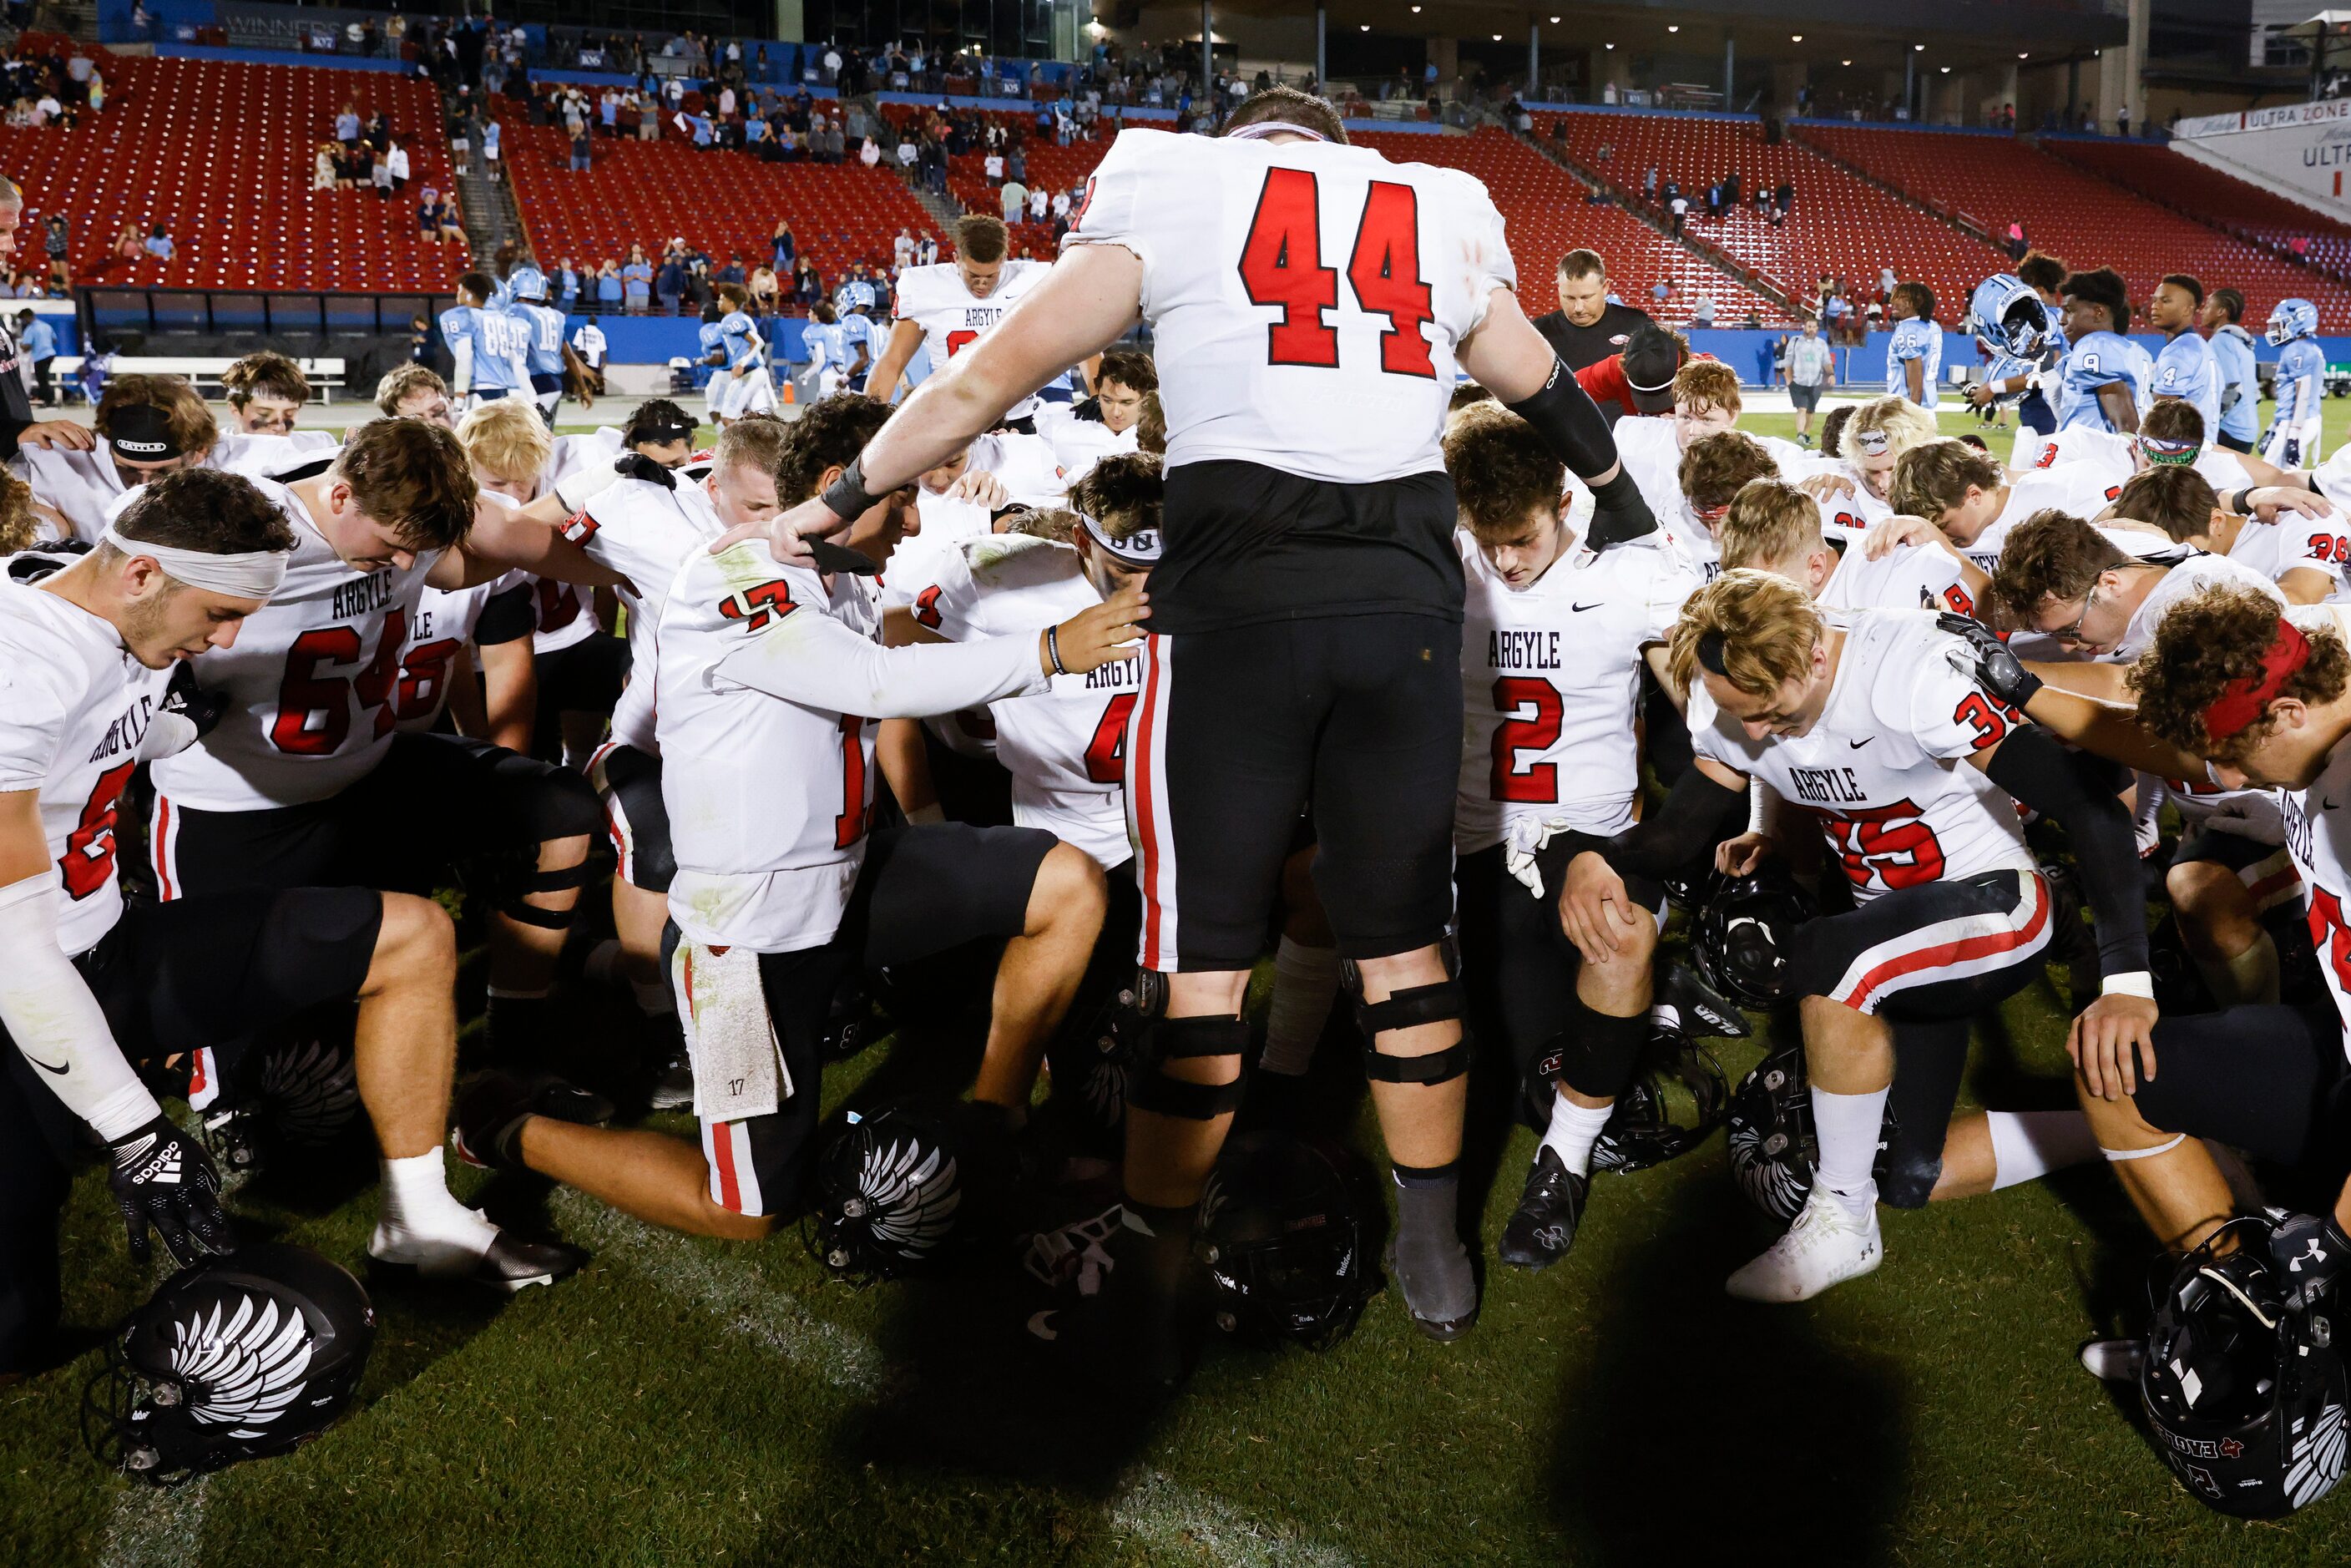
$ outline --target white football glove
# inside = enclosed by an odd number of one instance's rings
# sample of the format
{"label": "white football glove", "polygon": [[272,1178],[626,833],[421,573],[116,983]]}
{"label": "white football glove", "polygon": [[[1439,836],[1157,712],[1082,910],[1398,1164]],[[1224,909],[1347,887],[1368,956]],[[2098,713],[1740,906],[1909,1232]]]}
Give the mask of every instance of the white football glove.
{"label": "white football glove", "polygon": [[1546,819],[1520,818],[1508,823],[1503,840],[1504,863],[1510,874],[1527,887],[1534,897],[1541,898],[1546,893],[1537,857],[1554,834],[1571,830],[1572,824],[1563,816]]}

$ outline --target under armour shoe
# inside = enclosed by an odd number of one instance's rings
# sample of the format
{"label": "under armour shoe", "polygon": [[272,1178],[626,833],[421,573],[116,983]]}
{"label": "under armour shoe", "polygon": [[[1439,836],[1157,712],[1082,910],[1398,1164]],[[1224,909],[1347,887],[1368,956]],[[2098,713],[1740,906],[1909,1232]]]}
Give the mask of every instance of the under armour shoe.
{"label": "under armour shoe", "polygon": [[1854,1218],[1840,1197],[1815,1179],[1805,1204],[1788,1231],[1762,1254],[1729,1277],[1725,1288],[1731,1297],[1752,1301],[1787,1303],[1807,1300],[1835,1285],[1876,1270],[1883,1258],[1882,1235],[1874,1207],[1865,1223]]}
{"label": "under armour shoe", "polygon": [[522,1169],[518,1134],[524,1123],[534,1114],[588,1125],[596,1124],[583,1111],[582,1092],[549,1072],[518,1070],[493,1070],[476,1075],[461,1085],[452,1107],[452,1144],[461,1160],[481,1168]]}
{"label": "under armour shoe", "polygon": [[688,1109],[694,1104],[695,1089],[693,1067],[689,1054],[681,1044],[662,1064],[655,1075],[649,1092],[649,1105],[655,1110]]}
{"label": "under armour shoe", "polygon": [[1497,1253],[1505,1264],[1539,1270],[1564,1258],[1573,1247],[1590,1187],[1590,1176],[1569,1172],[1553,1148],[1540,1145],[1521,1200],[1506,1224]]}

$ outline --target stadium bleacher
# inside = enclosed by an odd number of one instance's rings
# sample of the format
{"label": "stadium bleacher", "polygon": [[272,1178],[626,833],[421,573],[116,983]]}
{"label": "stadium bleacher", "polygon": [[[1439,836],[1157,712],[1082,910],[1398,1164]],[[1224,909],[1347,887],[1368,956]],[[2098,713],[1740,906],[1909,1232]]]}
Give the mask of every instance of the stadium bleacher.
{"label": "stadium bleacher", "polygon": [[2275,251],[2284,251],[2297,235],[2307,239],[2312,260],[2340,277],[2351,276],[2351,225],[2161,145],[2102,139],[2049,138],[2041,144],[2050,153],[2160,204]]}
{"label": "stadium bleacher", "polygon": [[683,236],[718,261],[737,253],[752,267],[768,256],[775,221],[789,218],[799,254],[809,256],[830,285],[852,260],[888,265],[893,238],[902,226],[922,235],[937,226],[894,171],[866,168],[852,158],[843,164],[768,163],[736,151],[697,151],[675,137],[654,142],[599,137],[592,174],[575,174],[569,169],[569,145],[560,128],[515,125],[505,131],[508,175],[537,258],[548,264],[566,256],[581,265],[627,257],[631,245],[643,245],[652,256],[673,236]]}
{"label": "stadium bleacher", "polygon": [[[216,61],[139,58],[87,48],[100,57],[110,92],[104,112],[78,127],[0,128],[0,162],[24,188],[28,226],[20,242],[28,255],[39,255],[40,237],[30,230],[53,212],[71,219],[71,261],[78,284],[389,292],[443,287],[464,247],[428,242],[419,234],[413,208],[422,187],[452,191],[455,181],[437,96],[430,85],[393,76]],[[388,202],[367,191],[312,191],[313,154],[346,99],[357,101],[363,115],[381,109],[412,162],[408,190]],[[172,260],[113,258],[111,246],[125,224],[164,225],[177,247]]]}
{"label": "stadium bleacher", "polygon": [[[2135,306],[2146,298],[2165,272],[2191,272],[2210,286],[2228,282],[2245,292],[2249,321],[2260,322],[2278,299],[2299,295],[2317,304],[2324,331],[2351,329],[2351,288],[2135,193],[2105,178],[2007,136],[1947,133],[1813,122],[1793,128],[1797,137],[1907,193],[1932,193],[1995,233],[2020,219],[2032,246],[2079,268],[2111,265],[2125,276]],[[1899,270],[1906,258],[1887,253]]]}
{"label": "stadium bleacher", "polygon": [[[2001,252],[1899,200],[1802,146],[1786,141],[1768,145],[1753,118],[1573,113],[1537,115],[1537,136],[1549,139],[1563,124],[1563,149],[1571,159],[1631,201],[1640,200],[1648,168],[1658,169],[1660,181],[1676,180],[1692,204],[1688,230],[1752,269],[1793,298],[1813,296],[1820,275],[1827,272],[1858,287],[1874,288],[1880,268],[1893,260],[1898,271],[1932,287],[1945,319],[1956,321],[1972,287],[1986,273],[2007,266]],[[1742,202],[1718,220],[1703,215],[1706,186],[1735,172],[1741,181]],[[1786,181],[1795,197],[1784,225],[1774,226],[1752,205],[1755,193]]]}

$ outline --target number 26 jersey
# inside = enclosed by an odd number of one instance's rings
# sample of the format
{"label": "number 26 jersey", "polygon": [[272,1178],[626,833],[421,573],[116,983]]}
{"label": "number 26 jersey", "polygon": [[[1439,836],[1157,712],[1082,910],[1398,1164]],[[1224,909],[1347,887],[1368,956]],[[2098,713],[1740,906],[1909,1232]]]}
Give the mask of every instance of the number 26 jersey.
{"label": "number 26 jersey", "polygon": [[1480,181],[1459,171],[1392,161],[1374,150],[1322,141],[1212,138],[1134,129],[1123,131],[1092,177],[1065,243],[1124,246],[1143,261],[1142,313],[1151,324],[1167,432],[1166,467],[1218,460],[1249,462],[1310,479],[1353,485],[1441,470],[1440,431],[1456,379],[1456,345],[1483,322],[1492,289],[1516,286],[1502,220]]}

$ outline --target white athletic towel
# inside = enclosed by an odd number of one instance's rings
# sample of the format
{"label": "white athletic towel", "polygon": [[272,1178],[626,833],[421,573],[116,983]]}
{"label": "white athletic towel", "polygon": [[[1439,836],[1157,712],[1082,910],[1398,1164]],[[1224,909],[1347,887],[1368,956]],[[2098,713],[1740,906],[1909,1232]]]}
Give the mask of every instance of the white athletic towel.
{"label": "white athletic towel", "polygon": [[794,1092],[765,1002],[757,952],[744,946],[711,946],[682,940],[672,959],[672,979],[678,1003],[678,1014],[694,1068],[696,1113],[706,1124],[773,1113]]}

